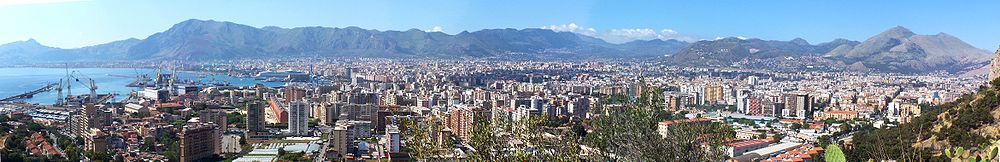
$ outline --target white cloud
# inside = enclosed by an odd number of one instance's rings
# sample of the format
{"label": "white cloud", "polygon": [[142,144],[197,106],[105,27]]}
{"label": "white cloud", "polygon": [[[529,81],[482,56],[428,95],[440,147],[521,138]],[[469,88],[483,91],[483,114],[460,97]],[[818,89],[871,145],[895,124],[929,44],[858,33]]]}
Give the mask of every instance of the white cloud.
{"label": "white cloud", "polygon": [[589,36],[595,36],[597,33],[596,29],[592,28],[583,28],[574,23],[569,23],[571,24],[556,25],[544,26],[540,28],[545,29],[547,29],[559,32],[571,32]]}
{"label": "white cloud", "polygon": [[699,40],[696,37],[679,33],[671,29],[663,29],[657,30],[649,28],[636,28],[616,29],[612,29],[602,33],[593,28],[585,28],[574,23],[570,23],[568,24],[544,26],[540,28],[561,32],[574,32],[583,35],[590,36],[602,39],[610,43],[625,43],[630,41],[659,39],[664,40],[673,39],[690,42]]}
{"label": "white cloud", "polygon": [[652,29],[611,29],[608,33],[602,34],[601,38],[608,42],[615,43],[624,43],[629,41],[640,40],[646,40],[659,39],[659,34]]}
{"label": "white cloud", "polygon": [[0,6],[12,6],[17,5],[36,4],[59,3],[69,2],[88,1],[86,0],[0,0]]}
{"label": "white cloud", "polygon": [[439,26],[435,26],[430,29],[424,30],[427,32],[443,32],[443,27]]}

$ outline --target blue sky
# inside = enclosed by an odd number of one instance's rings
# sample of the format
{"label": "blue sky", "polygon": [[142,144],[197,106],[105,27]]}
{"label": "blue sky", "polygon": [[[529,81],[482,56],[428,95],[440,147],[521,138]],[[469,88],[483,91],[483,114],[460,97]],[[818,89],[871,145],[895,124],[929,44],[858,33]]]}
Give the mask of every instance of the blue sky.
{"label": "blue sky", "polygon": [[173,24],[189,19],[209,19],[227,21],[259,27],[268,26],[291,27],[314,26],[337,27],[355,26],[381,30],[405,30],[409,29],[438,30],[451,34],[490,28],[548,28],[561,31],[571,31],[606,39],[610,42],[660,38],[692,41],[732,36],[750,37],[771,40],[790,40],[799,36],[814,44],[840,38],[862,41],[868,37],[895,26],[904,26],[919,34],[935,34],[942,32],[956,36],[979,48],[994,50],[1000,42],[1000,1],[927,1],[921,0],[877,1],[855,0],[817,1],[786,0],[764,1],[729,0],[699,1],[630,1],[626,0],[604,1],[578,0],[571,1],[521,0],[488,1],[484,0],[370,1],[209,1],[182,0],[162,1],[133,0],[125,1],[86,0],[2,0],[0,6],[0,43],[34,38],[43,44],[63,48],[74,48],[130,38],[142,39],[154,33],[166,30]]}

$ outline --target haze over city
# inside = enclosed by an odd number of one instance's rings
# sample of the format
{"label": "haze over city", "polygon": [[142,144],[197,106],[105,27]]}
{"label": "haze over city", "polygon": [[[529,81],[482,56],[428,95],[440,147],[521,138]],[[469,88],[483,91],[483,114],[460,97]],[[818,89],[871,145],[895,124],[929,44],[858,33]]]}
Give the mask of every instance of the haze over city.
{"label": "haze over city", "polygon": [[946,2],[942,1],[524,1],[211,1],[13,0],[0,2],[0,99],[0,161],[225,161],[229,162],[368,161],[734,161],[738,162],[815,161],[996,161],[996,150],[1000,150],[1000,80],[1000,31],[996,29],[1000,3],[993,1]]}

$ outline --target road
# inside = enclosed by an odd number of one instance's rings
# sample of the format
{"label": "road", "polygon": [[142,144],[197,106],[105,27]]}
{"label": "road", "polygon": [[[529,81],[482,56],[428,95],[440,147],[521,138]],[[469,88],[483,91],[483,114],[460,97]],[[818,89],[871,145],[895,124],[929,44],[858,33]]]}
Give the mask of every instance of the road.
{"label": "road", "polygon": [[57,142],[58,141],[56,137],[50,132],[48,132],[48,135],[52,142],[50,142],[53,147],[54,148],[55,148],[57,152],[65,157],[66,154],[63,149],[61,149]]}

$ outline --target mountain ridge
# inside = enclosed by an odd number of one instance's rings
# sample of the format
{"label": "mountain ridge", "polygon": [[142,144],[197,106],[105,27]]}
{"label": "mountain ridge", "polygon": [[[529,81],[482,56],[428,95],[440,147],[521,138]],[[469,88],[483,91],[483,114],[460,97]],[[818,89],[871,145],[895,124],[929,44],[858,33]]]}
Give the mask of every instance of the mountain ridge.
{"label": "mountain ridge", "polygon": [[225,21],[189,19],[173,25],[164,31],[155,33],[145,38],[133,38],[79,48],[65,49],[43,46],[33,39],[0,45],[0,58],[26,63],[46,62],[127,60],[207,60],[237,58],[295,57],[306,56],[339,57],[426,58],[545,59],[568,59],[573,60],[603,58],[617,59],[622,58],[658,59],[667,65],[752,68],[766,68],[777,65],[784,66],[784,70],[799,70],[817,67],[846,70],[915,73],[942,71],[957,73],[979,68],[987,64],[990,56],[985,50],[977,49],[955,37],[944,33],[932,35],[919,35],[901,26],[893,27],[862,42],[840,39],[814,44],[800,38],[785,41],[730,37],[713,40],[703,40],[691,43],[670,39],[638,40],[616,44],[609,43],[601,39],[571,32],[562,32],[536,28],[516,29],[511,28],[468,31],[452,34],[411,29],[402,31],[366,29],[354,26],[342,27],[322,27],[318,26],[283,28],[274,26],[256,27]]}
{"label": "mountain ridge", "polygon": [[[414,29],[403,31],[388,31],[370,30],[352,26],[343,28],[310,27],[281,28],[272,26],[259,28],[228,22],[219,22],[211,20],[189,20],[176,24],[166,31],[154,34],[129,50],[128,57],[133,59],[146,58],[169,58],[192,59],[214,58],[218,55],[256,56],[275,54],[295,55],[300,54],[314,54],[332,56],[405,57],[420,57],[424,56],[437,57],[495,57],[507,53],[548,54],[572,54],[576,56],[593,57],[619,56],[632,48],[645,48],[649,46],[627,47],[614,45],[598,39],[568,32],[559,32],[543,29],[486,29],[473,32],[462,32],[454,35],[438,32],[426,32]],[[684,43],[675,43],[666,45],[679,46],[687,45]],[[648,56],[656,54],[640,53],[636,56]],[[678,48],[662,48],[667,51]],[[215,44],[210,46],[202,46],[206,44]]]}
{"label": "mountain ridge", "polygon": [[880,71],[901,71],[905,72],[926,71],[942,71],[955,72],[978,68],[987,65],[992,55],[987,51],[973,47],[957,38],[944,33],[939,33],[935,35],[919,35],[901,26],[897,26],[876,35],[856,45],[848,47],[837,47],[841,49],[828,52],[825,56],[856,66],[856,68]]}

